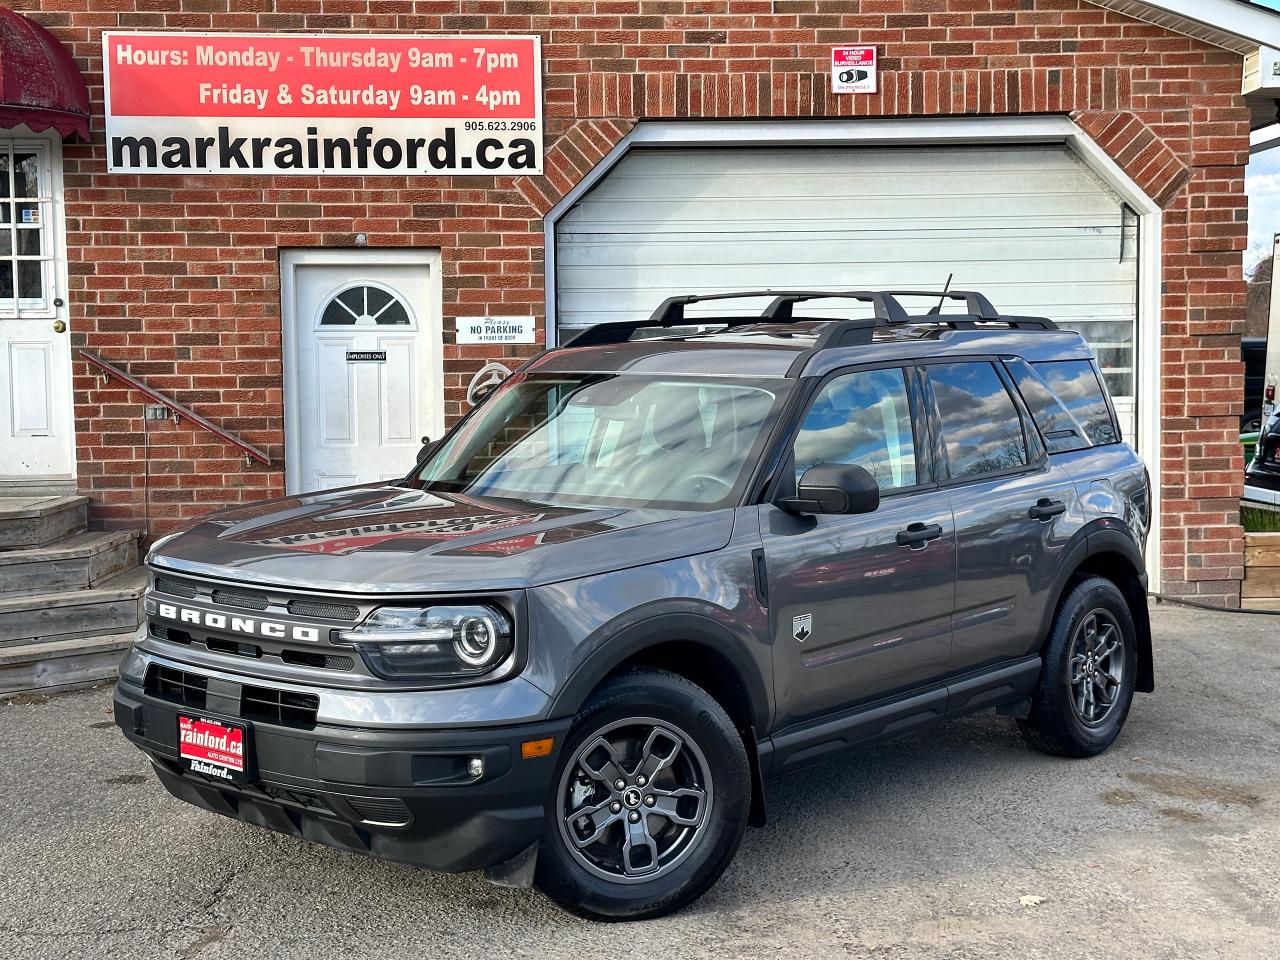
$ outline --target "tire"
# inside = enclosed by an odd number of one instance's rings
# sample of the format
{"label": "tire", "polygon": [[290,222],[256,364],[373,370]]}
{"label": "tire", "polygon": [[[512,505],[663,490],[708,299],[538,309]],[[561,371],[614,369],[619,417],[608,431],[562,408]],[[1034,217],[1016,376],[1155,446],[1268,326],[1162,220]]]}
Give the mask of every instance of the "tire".
{"label": "tire", "polygon": [[582,707],[566,740],[551,787],[535,876],[536,885],[563,909],[586,918],[610,921],[649,919],[670,913],[695,901],[713,885],[731,861],[743,835],[751,805],[752,783],[746,747],[732,721],[717,701],[692,681],[664,670],[646,669],[627,672],[604,682]]}
{"label": "tire", "polygon": [[[1033,695],[1030,715],[1017,723],[1028,742],[1040,750],[1053,755],[1077,758],[1095,756],[1105,751],[1118,736],[1132,703],[1137,665],[1137,641],[1132,615],[1125,597],[1111,581],[1100,577],[1081,577],[1070,584],[1055,616],[1044,650],[1044,664]],[[1113,637],[1120,646],[1104,656]],[[1090,675],[1099,679],[1090,684]]]}

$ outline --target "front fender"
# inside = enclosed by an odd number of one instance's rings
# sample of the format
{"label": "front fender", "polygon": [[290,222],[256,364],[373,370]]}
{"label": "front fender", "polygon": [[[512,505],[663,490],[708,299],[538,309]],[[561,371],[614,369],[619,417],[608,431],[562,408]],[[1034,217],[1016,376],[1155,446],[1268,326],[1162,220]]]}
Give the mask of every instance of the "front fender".
{"label": "front fender", "polygon": [[626,623],[611,623],[601,628],[590,640],[591,649],[554,697],[549,715],[558,718],[575,714],[600,682],[622,664],[649,649],[670,641],[678,641],[702,648],[709,655],[726,661],[735,674],[745,695],[753,726],[758,730],[768,729],[770,714],[768,688],[759,663],[749,653],[753,641],[739,635],[719,619],[702,612],[650,610],[638,612],[641,618],[628,617]]}

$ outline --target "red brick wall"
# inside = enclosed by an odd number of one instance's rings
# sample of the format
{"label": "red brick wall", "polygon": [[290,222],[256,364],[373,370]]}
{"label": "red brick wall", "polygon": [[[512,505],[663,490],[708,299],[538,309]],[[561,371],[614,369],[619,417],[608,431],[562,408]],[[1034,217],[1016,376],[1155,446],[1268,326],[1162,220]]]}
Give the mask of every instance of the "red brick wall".
{"label": "red brick wall", "polygon": [[[881,116],[1032,113],[1070,113],[1164,208],[1162,313],[1164,557],[1165,589],[1237,600],[1243,548],[1236,510],[1241,464],[1236,436],[1242,381],[1237,347],[1245,300],[1240,264],[1247,223],[1242,171],[1247,158],[1247,114],[1239,98],[1239,56],[1077,0],[425,0],[49,0],[24,9],[68,45],[87,77],[96,109],[101,107],[101,29],[479,32],[539,33],[544,43],[548,163],[545,177],[107,177],[100,116],[94,119],[94,144],[65,150],[73,336],[110,358],[136,357],[129,369],[283,460],[278,248],[348,244],[362,231],[372,245],[438,246],[444,252],[447,414],[457,416],[469,374],[501,350],[453,346],[451,318],[462,312],[543,313],[542,214],[640,118]],[[75,384],[81,485],[104,524],[136,524],[142,513],[144,471],[139,398],[95,380],[79,362]],[[281,491],[281,472],[246,464],[207,434],[163,424],[151,431],[150,509],[154,532],[212,508]],[[878,44],[881,52],[881,93],[834,98],[828,91],[829,46],[853,42]]]}

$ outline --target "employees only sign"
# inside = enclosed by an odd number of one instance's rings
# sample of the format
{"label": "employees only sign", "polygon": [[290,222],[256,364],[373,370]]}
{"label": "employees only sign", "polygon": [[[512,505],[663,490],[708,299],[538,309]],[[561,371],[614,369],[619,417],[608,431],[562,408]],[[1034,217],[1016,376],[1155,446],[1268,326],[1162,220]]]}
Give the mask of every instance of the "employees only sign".
{"label": "employees only sign", "polygon": [[112,172],[245,174],[537,174],[543,169],[542,104],[540,42],[537,36],[471,36],[138,33],[103,33],[108,169]]}

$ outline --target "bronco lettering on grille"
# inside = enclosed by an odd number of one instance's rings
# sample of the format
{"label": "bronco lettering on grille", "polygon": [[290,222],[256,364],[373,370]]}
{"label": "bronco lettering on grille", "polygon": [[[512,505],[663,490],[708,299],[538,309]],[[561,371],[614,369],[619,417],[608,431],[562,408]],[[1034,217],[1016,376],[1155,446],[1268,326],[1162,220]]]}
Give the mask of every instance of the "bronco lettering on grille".
{"label": "bronco lettering on grille", "polygon": [[259,618],[235,616],[185,607],[167,603],[158,603],[156,613],[163,619],[203,626],[214,629],[273,639],[318,643],[320,639],[320,631],[318,627],[304,626]]}

